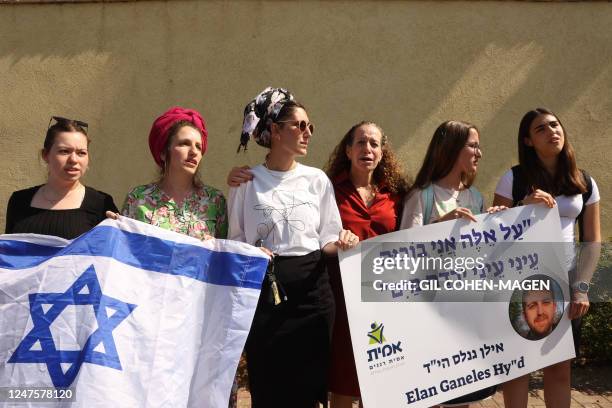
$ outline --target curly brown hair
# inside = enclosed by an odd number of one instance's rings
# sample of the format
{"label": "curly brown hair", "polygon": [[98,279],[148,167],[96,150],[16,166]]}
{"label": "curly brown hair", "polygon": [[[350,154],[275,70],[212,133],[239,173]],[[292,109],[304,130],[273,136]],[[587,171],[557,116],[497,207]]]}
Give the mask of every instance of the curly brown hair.
{"label": "curly brown hair", "polygon": [[408,190],[409,184],[407,179],[402,172],[401,167],[389,144],[388,139],[383,130],[378,124],[370,121],[362,121],[352,126],[344,136],[331,155],[325,168],[328,177],[333,180],[342,173],[350,171],[351,163],[346,153],[346,147],[352,145],[355,133],[358,128],[365,125],[375,126],[381,132],[382,155],[381,159],[373,174],[373,180],[377,187],[384,185],[391,193],[395,194],[404,195]]}

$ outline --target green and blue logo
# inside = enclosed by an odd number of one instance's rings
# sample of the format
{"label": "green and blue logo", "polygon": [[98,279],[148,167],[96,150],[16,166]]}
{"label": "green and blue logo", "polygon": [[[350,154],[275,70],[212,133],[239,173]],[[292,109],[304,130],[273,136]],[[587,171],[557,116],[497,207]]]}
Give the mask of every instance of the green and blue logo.
{"label": "green and blue logo", "polygon": [[372,330],[367,333],[367,335],[369,338],[369,344],[382,344],[386,341],[383,334],[384,325],[383,323],[377,324],[377,322],[373,322],[370,326]]}
{"label": "green and blue logo", "polygon": [[370,365],[370,370],[388,366],[404,359],[402,354],[401,341],[393,342],[389,342],[384,335],[384,324],[375,321],[370,325],[370,329],[367,333],[370,347],[366,351]]}

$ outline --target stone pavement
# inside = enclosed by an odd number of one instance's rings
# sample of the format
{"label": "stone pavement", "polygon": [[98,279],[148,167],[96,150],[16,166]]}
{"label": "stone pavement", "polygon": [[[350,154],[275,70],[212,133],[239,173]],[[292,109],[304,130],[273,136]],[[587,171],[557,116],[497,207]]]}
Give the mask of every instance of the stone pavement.
{"label": "stone pavement", "polygon": [[[601,367],[572,367],[572,394],[571,408],[612,408],[612,366],[605,366]],[[537,372],[532,374],[530,381],[530,392],[528,404],[528,408],[545,408],[544,398],[542,372]],[[477,404],[472,404],[470,408],[504,408],[503,397],[501,392],[497,392],[493,397]],[[250,398],[247,390],[243,389],[239,390],[238,408],[250,408]],[[353,408],[358,408],[358,404],[354,403]],[[374,408],[392,408],[390,407],[371,407]]]}
{"label": "stone pavement", "polygon": [[[578,391],[573,389],[572,392],[571,408],[612,408],[612,391],[601,395],[593,394],[589,394],[585,392]],[[478,403],[470,405],[470,408],[482,407],[485,408],[504,408],[503,397],[502,392],[497,392],[492,398]],[[543,408],[546,406],[544,400],[544,394],[543,390],[535,390],[530,392],[528,403],[528,408]]]}

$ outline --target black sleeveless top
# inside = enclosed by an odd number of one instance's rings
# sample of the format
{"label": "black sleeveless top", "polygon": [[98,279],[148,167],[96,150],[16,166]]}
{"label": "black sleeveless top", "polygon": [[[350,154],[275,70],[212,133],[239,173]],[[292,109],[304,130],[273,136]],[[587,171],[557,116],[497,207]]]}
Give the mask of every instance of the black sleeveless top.
{"label": "black sleeveless top", "polygon": [[73,209],[54,210],[31,207],[32,198],[41,186],[30,188],[14,192],[9,199],[6,216],[6,233],[32,233],[57,236],[67,239],[73,239],[88,231],[106,218],[105,213],[107,211],[119,212],[111,196],[89,187],[85,187],[85,194],[80,207]]}

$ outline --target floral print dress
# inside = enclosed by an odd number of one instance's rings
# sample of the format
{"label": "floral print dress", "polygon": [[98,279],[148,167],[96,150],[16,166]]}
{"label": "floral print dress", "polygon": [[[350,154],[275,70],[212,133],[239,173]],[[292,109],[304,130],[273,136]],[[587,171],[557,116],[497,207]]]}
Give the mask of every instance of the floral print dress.
{"label": "floral print dress", "polygon": [[[186,198],[180,206],[165,193],[161,189],[157,183],[152,183],[147,185],[137,186],[128,194],[122,209],[122,215],[166,229],[203,240],[207,234],[222,239],[227,238],[228,230],[227,208],[226,201],[221,191],[209,186],[204,185],[194,191],[192,195]],[[228,408],[235,408],[237,404],[237,395],[238,385],[235,378],[230,397]]]}
{"label": "floral print dress", "polygon": [[166,229],[203,240],[207,234],[218,238],[226,238],[228,230],[227,210],[226,201],[221,191],[209,186],[204,185],[198,188],[179,205],[165,193],[161,189],[157,183],[135,187],[127,196],[122,211],[122,215]]}

